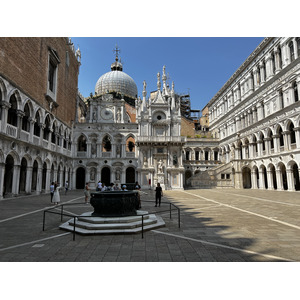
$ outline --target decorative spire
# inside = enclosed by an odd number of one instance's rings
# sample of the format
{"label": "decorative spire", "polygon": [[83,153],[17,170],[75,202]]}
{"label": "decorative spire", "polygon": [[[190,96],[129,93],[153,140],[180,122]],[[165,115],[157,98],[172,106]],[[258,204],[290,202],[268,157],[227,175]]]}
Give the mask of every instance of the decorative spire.
{"label": "decorative spire", "polygon": [[144,79],[143,84],[143,97],[146,97],[147,92],[146,91],[146,82]]}
{"label": "decorative spire", "polygon": [[160,75],[159,71],[157,74],[157,87],[159,91],[161,88]]}
{"label": "decorative spire", "polygon": [[116,45],[116,47],[117,48],[113,49],[113,53],[114,51],[116,55],[116,59],[114,60],[118,61],[118,55],[121,51],[118,47],[117,43]]}

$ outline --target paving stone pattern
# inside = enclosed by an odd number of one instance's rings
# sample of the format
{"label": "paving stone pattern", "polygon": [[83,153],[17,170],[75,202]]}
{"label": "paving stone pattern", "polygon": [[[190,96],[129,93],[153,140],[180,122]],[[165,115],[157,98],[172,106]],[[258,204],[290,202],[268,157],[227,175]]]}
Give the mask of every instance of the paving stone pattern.
{"label": "paving stone pattern", "polygon": [[[179,229],[177,213],[173,211],[171,220],[168,212],[160,213],[166,223],[166,227],[145,232],[143,240],[141,234],[119,235],[103,235],[85,236],[77,234],[74,242],[71,233],[59,229],[60,215],[46,215],[46,230],[42,232],[43,210],[48,207],[52,207],[49,195],[33,195],[7,199],[0,201],[0,262],[45,262],[49,261],[84,262],[231,262],[300,261],[300,192],[288,192],[226,189],[228,190],[210,189],[206,190],[165,191],[161,207],[154,207],[154,192],[149,190],[142,191],[142,209],[150,212],[157,213],[167,210],[169,206],[168,202],[172,202],[181,209],[181,220]],[[78,203],[64,208],[68,213],[79,214],[93,210],[91,206],[82,204],[84,200],[82,191],[69,191],[67,195],[61,194],[62,203]],[[59,212],[61,208],[58,206],[55,211]],[[70,218],[64,217],[64,222]]]}

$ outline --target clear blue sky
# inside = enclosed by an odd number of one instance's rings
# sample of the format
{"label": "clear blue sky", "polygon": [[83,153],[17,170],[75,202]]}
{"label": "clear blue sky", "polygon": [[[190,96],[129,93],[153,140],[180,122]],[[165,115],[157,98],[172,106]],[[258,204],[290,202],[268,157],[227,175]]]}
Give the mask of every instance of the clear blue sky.
{"label": "clear blue sky", "polygon": [[116,43],[121,50],[119,55],[123,64],[123,71],[132,77],[138,86],[138,95],[142,97],[143,81],[146,80],[147,86],[147,99],[150,93],[157,89],[157,72],[161,73],[164,65],[169,76],[169,85],[174,81],[176,92],[180,94],[191,93],[191,109],[202,109],[259,44],[264,38],[246,37],[219,37],[204,38],[190,37],[146,37],[142,38],[138,37],[81,37],[71,37],[76,49],[79,45],[82,55],[82,63],[79,76],[79,89],[82,95],[86,97],[92,92],[94,93],[95,85],[99,77],[110,70],[110,65],[115,59],[114,50]]}

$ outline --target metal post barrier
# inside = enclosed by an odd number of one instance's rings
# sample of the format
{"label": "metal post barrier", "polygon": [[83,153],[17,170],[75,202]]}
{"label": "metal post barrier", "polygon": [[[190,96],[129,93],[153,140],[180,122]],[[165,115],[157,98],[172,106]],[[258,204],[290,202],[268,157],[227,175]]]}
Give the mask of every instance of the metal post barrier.
{"label": "metal post barrier", "polygon": [[170,205],[170,219],[172,219],[171,210],[171,202]]}
{"label": "metal post barrier", "polygon": [[63,205],[61,205],[61,223],[63,220]]}
{"label": "metal post barrier", "polygon": [[74,215],[74,219],[73,230],[73,241],[75,241],[75,230],[76,224],[75,226],[76,218]]}
{"label": "metal post barrier", "polygon": [[177,208],[178,210],[178,226],[180,229],[180,212],[179,208]]}
{"label": "metal post barrier", "polygon": [[143,238],[144,224],[144,215],[142,215],[142,238]]}
{"label": "metal post barrier", "polygon": [[43,232],[45,229],[45,211],[43,211]]}

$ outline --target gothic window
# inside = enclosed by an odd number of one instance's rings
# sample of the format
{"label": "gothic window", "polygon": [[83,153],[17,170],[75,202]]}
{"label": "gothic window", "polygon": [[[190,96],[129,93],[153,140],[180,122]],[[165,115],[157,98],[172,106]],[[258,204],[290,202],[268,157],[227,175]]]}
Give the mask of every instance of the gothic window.
{"label": "gothic window", "polygon": [[290,60],[291,62],[294,61],[295,57],[295,55],[293,41],[291,41],[288,45],[288,46],[290,50]]}
{"label": "gothic window", "polygon": [[297,87],[297,83],[295,82],[294,82],[293,87],[294,97],[294,101],[297,102],[299,101],[299,99]]}
{"label": "gothic window", "polygon": [[280,147],[283,146],[284,146],[284,141],[282,129],[280,126],[278,132],[279,135]]}
{"label": "gothic window", "polygon": [[65,148],[66,150],[67,146],[67,131],[65,131],[64,135],[63,144],[63,148]]}
{"label": "gothic window", "polygon": [[77,151],[82,152],[86,152],[87,150],[86,137],[82,135],[78,138],[77,145]]}
{"label": "gothic window", "polygon": [[205,161],[208,161],[208,151],[206,149],[205,154]]}
{"label": "gothic window", "polygon": [[218,159],[218,151],[214,151],[214,160],[217,161]]}
{"label": "gothic window", "polygon": [[296,143],[296,139],[295,135],[294,126],[292,122],[291,122],[288,128],[289,133],[290,131],[290,136],[291,144],[295,144]]}
{"label": "gothic window", "polygon": [[279,60],[278,64],[280,69],[282,68],[282,54],[281,49],[282,48],[278,47],[278,56]]}
{"label": "gothic window", "polygon": [[186,159],[187,161],[190,160],[190,151],[186,151]]}
{"label": "gothic window", "polygon": [[196,151],[195,154],[195,160],[198,161],[199,159],[199,151]]}
{"label": "gothic window", "polygon": [[71,150],[71,132],[69,135],[68,148],[68,150]]}
{"label": "gothic window", "polygon": [[55,123],[54,125],[53,123],[52,128],[51,143],[55,144],[56,139],[55,138],[56,132]]}
{"label": "gothic window", "polygon": [[7,119],[7,123],[16,127],[17,127],[17,101],[15,95],[12,95],[10,98],[10,104],[11,106],[8,111]]}
{"label": "gothic window", "polygon": [[48,115],[47,116],[45,120],[45,125],[43,138],[44,140],[48,140],[49,139],[50,129],[50,119]]}
{"label": "gothic window", "polygon": [[35,116],[34,131],[34,135],[36,136],[40,136],[40,125],[39,127],[40,121],[40,117],[38,111]]}
{"label": "gothic window", "polygon": [[109,137],[107,136],[106,135],[103,139],[102,144],[103,148],[103,152],[110,152],[111,150],[111,141]]}
{"label": "gothic window", "polygon": [[135,145],[134,141],[135,142],[133,137],[129,137],[127,140],[126,145],[126,151],[129,152],[135,152]]}
{"label": "gothic window", "polygon": [[24,108],[24,115],[22,119],[22,130],[29,132],[30,128],[30,121],[29,123],[30,112],[28,103],[27,102]]}

